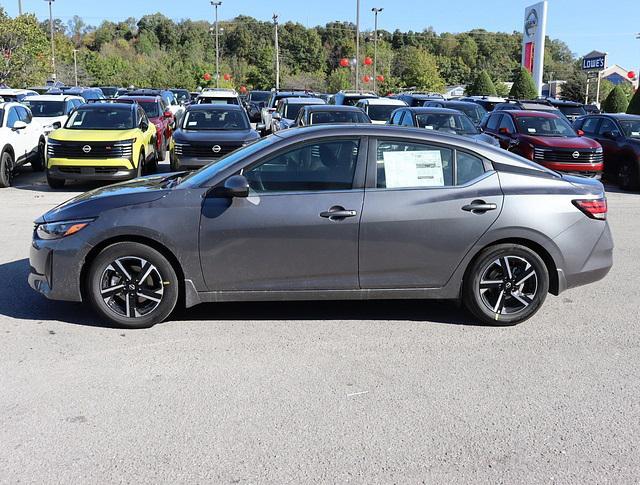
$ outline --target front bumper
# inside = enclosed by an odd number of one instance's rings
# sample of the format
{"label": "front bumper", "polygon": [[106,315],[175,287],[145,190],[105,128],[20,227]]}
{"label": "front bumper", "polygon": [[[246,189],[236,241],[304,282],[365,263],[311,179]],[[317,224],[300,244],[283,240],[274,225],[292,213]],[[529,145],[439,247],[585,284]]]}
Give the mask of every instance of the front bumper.
{"label": "front bumper", "polygon": [[571,163],[563,162],[543,161],[535,160],[535,162],[545,167],[558,172],[567,173],[574,175],[586,176],[600,179],[604,166],[603,162],[595,163]]}
{"label": "front bumper", "polygon": [[172,151],[171,156],[172,160],[173,159],[175,166],[178,170],[183,168],[186,169],[197,169],[216,161],[220,160],[221,157],[192,157],[177,155]]}
{"label": "front bumper", "polygon": [[50,158],[47,165],[50,177],[60,179],[87,180],[115,180],[115,181],[131,179],[137,177],[137,171],[130,159],[84,159],[80,160],[72,159],[68,159]]}

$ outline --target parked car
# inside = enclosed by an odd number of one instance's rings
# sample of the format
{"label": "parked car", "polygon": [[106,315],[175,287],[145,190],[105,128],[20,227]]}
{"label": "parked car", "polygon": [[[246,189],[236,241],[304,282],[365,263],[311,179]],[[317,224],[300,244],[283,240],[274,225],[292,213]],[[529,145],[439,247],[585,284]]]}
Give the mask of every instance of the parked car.
{"label": "parked car", "polygon": [[301,109],[295,122],[296,127],[324,124],[362,124],[373,123],[368,116],[362,109],[354,106],[342,105],[311,105],[305,106]]}
{"label": "parked car", "polygon": [[424,103],[435,99],[444,100],[443,94],[428,92],[403,92],[392,96],[392,98],[401,100],[405,102],[408,106],[413,107],[419,107],[424,105]]}
{"label": "parked car", "polygon": [[428,107],[444,108],[453,109],[464,113],[471,119],[476,126],[479,126],[482,120],[487,113],[487,111],[479,104],[473,102],[467,101],[434,100],[425,102],[423,106]]}
{"label": "parked car", "polygon": [[[303,98],[284,98],[279,101],[276,110],[272,115],[271,132],[275,133],[281,130],[295,126],[296,119],[300,111],[304,106],[315,105],[327,105],[322,99],[310,97],[305,97]],[[260,131],[264,131],[264,127],[260,125],[256,128]]]}
{"label": "parked car", "polygon": [[601,112],[601,110],[596,105],[592,104],[587,104],[583,106],[587,114],[600,114]]}
{"label": "parked car", "polygon": [[458,99],[457,101],[471,102],[475,103],[479,105],[488,112],[490,112],[494,110],[497,104],[503,103],[507,100],[505,98],[494,96],[465,96]]}
{"label": "parked car", "polygon": [[242,105],[238,94],[235,90],[223,88],[218,89],[214,88],[207,88],[200,93],[196,100],[196,104],[223,104]]}
{"label": "parked car", "polygon": [[37,95],[38,93],[36,91],[28,89],[20,89],[0,88],[0,97],[6,102],[21,102],[28,96]]}
{"label": "parked car", "polygon": [[118,92],[119,88],[118,87],[110,86],[99,86],[98,88],[102,91],[103,95],[107,98],[115,98],[118,96]]}
{"label": "parked car", "polygon": [[346,90],[341,90],[330,98],[328,104],[333,105],[340,105],[355,106],[358,102],[363,99],[373,99],[378,97],[374,92],[368,91]]}
{"label": "parked car", "polygon": [[70,115],[63,128],[53,131],[47,141],[47,182],[51,188],[62,188],[67,180],[108,180],[113,181],[131,179],[142,175],[147,167],[153,168],[157,162],[156,155],[156,128],[149,120],[142,107],[136,103],[118,103],[98,102],[81,105]]}
{"label": "parked car", "polygon": [[384,98],[366,98],[360,100],[355,106],[363,110],[369,117],[374,124],[385,124],[389,119],[391,114],[394,110],[407,105],[404,101],[398,99]]}
{"label": "parked car", "polygon": [[442,108],[414,108],[409,107],[397,109],[393,112],[388,124],[398,126],[419,128],[453,134],[470,138],[474,140],[494,145],[499,146],[498,142],[491,136],[480,131],[469,117],[463,113],[457,110]]}
{"label": "parked car", "polygon": [[247,112],[252,123],[259,123],[261,120],[261,111],[271,94],[271,91],[260,91],[256,90],[250,92],[247,99],[246,104]]}
{"label": "parked car", "polygon": [[1,102],[0,107],[0,187],[5,188],[11,186],[15,169],[20,166],[30,163],[34,172],[43,170],[45,143],[44,132],[41,125],[32,122],[32,115],[28,107],[15,102]]}
{"label": "parked car", "polygon": [[171,146],[170,158],[171,170],[176,171],[187,169],[199,168],[223,157],[238,149],[251,143],[259,138],[259,134],[252,129],[247,115],[244,109],[239,105],[205,104],[196,104],[188,107],[183,117],[180,125],[174,134]]}
{"label": "parked car", "polygon": [[588,116],[580,118],[574,123],[574,128],[581,131],[587,136],[596,140],[602,145],[604,153],[604,174],[607,179],[616,182],[625,190],[640,190],[640,116],[623,114],[602,114]]}
{"label": "parked car", "polygon": [[496,105],[493,111],[507,111],[511,110],[524,111],[541,111],[555,114],[568,120],[564,114],[557,108],[549,103],[545,100],[519,100],[509,99],[504,102]]}
{"label": "parked car", "polygon": [[269,99],[265,103],[261,111],[261,119],[260,126],[265,130],[260,130],[261,135],[265,135],[269,133],[271,128],[271,122],[272,114],[276,111],[278,102],[282,99],[289,98],[307,98],[312,97],[305,91],[287,91],[275,90],[271,92]]}
{"label": "parked car", "polygon": [[579,117],[587,115],[584,105],[581,103],[565,100],[561,100],[549,97],[544,99],[552,106],[558,109],[570,122],[574,122]]}
{"label": "parked car", "polygon": [[184,106],[191,104],[191,97],[189,91],[185,89],[173,88],[169,90],[174,94],[174,95],[179,105]]}
{"label": "parked car", "polygon": [[596,141],[589,138],[579,136],[573,128],[563,116],[548,112],[520,110],[496,111],[492,112],[482,126],[485,132],[497,138],[502,148],[511,151],[551,169],[591,177],[600,178],[603,168],[603,151],[601,145]]}
{"label": "parked car", "polygon": [[154,159],[157,161],[164,160],[166,153],[169,149],[171,139],[175,122],[175,118],[164,100],[159,96],[123,96],[118,98],[118,102],[134,102],[143,108],[149,120],[156,127],[155,148]]}
{"label": "parked car", "polygon": [[290,130],[259,140],[192,174],[162,174],[95,190],[56,207],[37,219],[30,250],[30,286],[50,299],[87,302],[104,319],[119,326],[143,328],[165,320],[181,300],[188,308],[203,302],[268,300],[389,299],[417,298],[461,299],[476,321],[492,325],[513,325],[532,317],[542,306],[548,292],[555,294],[602,279],[612,267],[613,242],[606,219],[607,207],[603,185],[595,180],[558,174],[505,151],[467,139],[428,130],[369,125],[352,125]]}
{"label": "parked car", "polygon": [[55,88],[47,93],[52,95],[59,94],[65,94],[71,96],[75,96],[82,97],[86,101],[106,99],[101,89],[97,88],[92,88],[74,87],[63,91],[59,88]]}
{"label": "parked car", "polygon": [[184,111],[184,107],[177,100],[173,92],[169,90],[165,90],[152,88],[146,88],[142,89],[129,90],[124,96],[150,96],[154,97],[157,96],[161,97],[165,104],[167,109],[172,113],[175,119],[178,119]]}
{"label": "parked car", "polygon": [[78,96],[56,95],[33,95],[25,98],[23,104],[28,106],[33,116],[33,122],[39,124],[43,129],[47,135],[52,131],[61,127],[66,121],[70,113],[79,106],[85,103],[84,99]]}

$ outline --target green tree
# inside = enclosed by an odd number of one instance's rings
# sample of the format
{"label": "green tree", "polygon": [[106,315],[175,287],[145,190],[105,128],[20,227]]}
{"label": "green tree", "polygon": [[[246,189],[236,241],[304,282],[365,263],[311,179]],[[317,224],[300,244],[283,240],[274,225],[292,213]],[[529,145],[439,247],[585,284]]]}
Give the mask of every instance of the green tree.
{"label": "green tree", "polygon": [[614,88],[606,98],[602,104],[602,108],[604,112],[609,113],[622,113],[626,112],[629,105],[629,101],[623,89],[619,86],[615,86]]}
{"label": "green tree", "polygon": [[435,56],[422,49],[412,46],[408,46],[400,50],[396,55],[396,71],[394,74],[402,80],[404,87],[414,87],[418,89],[433,91],[439,91],[443,89],[445,84],[439,72]]}
{"label": "green tree", "polygon": [[341,90],[348,89],[352,86],[353,83],[350,69],[346,68],[338,68],[331,72],[327,79],[327,87],[330,92],[336,92]]}
{"label": "green tree", "polygon": [[476,96],[486,95],[487,96],[493,96],[497,95],[496,87],[490,77],[486,70],[481,70],[477,75],[471,84],[467,86],[466,94]]}
{"label": "green tree", "polygon": [[521,67],[516,74],[513,85],[509,93],[511,97],[518,99],[534,99],[538,94],[535,84],[531,75],[525,68]]}
{"label": "green tree", "polygon": [[640,88],[638,88],[632,98],[627,109],[627,113],[632,114],[640,115]]}
{"label": "green tree", "polygon": [[4,83],[16,87],[20,87],[44,82],[50,69],[50,49],[45,32],[41,29],[35,16],[29,14],[14,18],[9,18],[0,6],[0,84]]}

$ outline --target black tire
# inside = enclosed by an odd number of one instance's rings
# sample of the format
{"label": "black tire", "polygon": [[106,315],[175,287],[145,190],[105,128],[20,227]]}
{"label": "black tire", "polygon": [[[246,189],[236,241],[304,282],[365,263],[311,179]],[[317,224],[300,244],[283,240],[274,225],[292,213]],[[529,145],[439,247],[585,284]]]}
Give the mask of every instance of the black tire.
{"label": "black tire", "polygon": [[48,168],[46,171],[46,176],[47,182],[50,188],[55,189],[60,189],[64,187],[65,183],[65,179],[62,179],[51,177]]}
{"label": "black tire", "polygon": [[107,247],[101,251],[91,264],[86,281],[85,291],[92,306],[99,315],[108,321],[120,327],[131,328],[147,328],[163,321],[172,313],[178,301],[179,293],[179,282],[174,269],[167,259],[158,251],[146,245],[133,242],[119,242]]}
{"label": "black tire", "polygon": [[0,155],[0,188],[6,188],[11,186],[13,180],[14,170],[14,160],[13,156],[10,151],[6,150]]}
{"label": "black tire", "polygon": [[44,139],[40,139],[36,156],[31,160],[31,167],[34,172],[40,172],[44,170],[45,164],[45,157],[46,143]]}
{"label": "black tire", "polygon": [[178,162],[175,158],[173,154],[171,152],[170,157],[170,168],[171,172],[177,172],[181,171],[181,169]]}
{"label": "black tire", "polygon": [[541,307],[549,290],[549,274],[545,264],[538,254],[525,246],[514,244],[499,244],[485,249],[479,253],[467,270],[463,284],[463,304],[481,323],[498,326],[515,325],[532,317]]}
{"label": "black tire", "polygon": [[625,159],[620,165],[618,172],[618,182],[621,188],[627,191],[638,190],[640,187],[640,175],[639,166],[640,162],[632,159]]}
{"label": "black tire", "polygon": [[144,175],[145,171],[145,164],[146,160],[145,155],[143,151],[141,151],[138,160],[138,164],[136,168],[136,175],[134,178],[142,177]]}

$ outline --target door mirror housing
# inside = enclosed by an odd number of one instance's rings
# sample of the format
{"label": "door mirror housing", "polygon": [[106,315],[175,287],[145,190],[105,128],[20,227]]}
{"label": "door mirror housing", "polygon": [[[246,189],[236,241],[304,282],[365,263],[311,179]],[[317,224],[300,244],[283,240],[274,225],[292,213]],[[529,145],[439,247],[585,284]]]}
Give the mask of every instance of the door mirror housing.
{"label": "door mirror housing", "polygon": [[585,135],[585,132],[583,130],[579,129],[578,128],[577,132],[576,132],[579,137],[581,137]]}
{"label": "door mirror housing", "polygon": [[12,128],[14,131],[25,129],[28,126],[27,123],[21,120],[19,120],[15,122]]}
{"label": "door mirror housing", "polygon": [[508,129],[510,128],[502,127],[498,129],[499,134],[506,135],[511,135],[511,131]]}
{"label": "door mirror housing", "polygon": [[166,118],[171,118],[173,115],[171,111],[165,111],[163,115]]}
{"label": "door mirror housing", "polygon": [[140,128],[143,132],[148,130],[149,126],[149,124],[146,120],[142,119],[140,122],[139,126]]}
{"label": "door mirror housing", "polygon": [[249,194],[249,181],[242,175],[233,175],[224,181],[223,185],[214,188],[211,193],[213,197],[220,198],[246,198]]}

